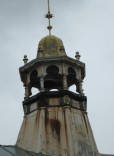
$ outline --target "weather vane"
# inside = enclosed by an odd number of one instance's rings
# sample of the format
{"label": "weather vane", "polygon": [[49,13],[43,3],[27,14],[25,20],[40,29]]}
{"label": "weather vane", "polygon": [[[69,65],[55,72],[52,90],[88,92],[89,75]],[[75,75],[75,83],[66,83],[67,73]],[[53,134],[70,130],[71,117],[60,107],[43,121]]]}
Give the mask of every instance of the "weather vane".
{"label": "weather vane", "polygon": [[50,13],[50,5],[49,0],[48,1],[48,13],[44,16],[47,18],[49,22],[49,24],[47,28],[49,31],[49,35],[51,35],[51,31],[52,27],[51,24],[51,20],[50,20],[53,16],[54,15]]}

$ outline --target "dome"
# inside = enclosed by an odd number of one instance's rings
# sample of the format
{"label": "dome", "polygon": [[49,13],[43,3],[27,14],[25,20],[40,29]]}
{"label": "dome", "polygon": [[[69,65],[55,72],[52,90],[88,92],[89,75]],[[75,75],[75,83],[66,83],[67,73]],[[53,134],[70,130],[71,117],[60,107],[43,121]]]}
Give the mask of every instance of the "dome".
{"label": "dome", "polygon": [[64,47],[62,40],[57,37],[53,35],[49,35],[45,37],[40,40],[38,47],[37,57],[51,57],[64,56],[66,55]]}

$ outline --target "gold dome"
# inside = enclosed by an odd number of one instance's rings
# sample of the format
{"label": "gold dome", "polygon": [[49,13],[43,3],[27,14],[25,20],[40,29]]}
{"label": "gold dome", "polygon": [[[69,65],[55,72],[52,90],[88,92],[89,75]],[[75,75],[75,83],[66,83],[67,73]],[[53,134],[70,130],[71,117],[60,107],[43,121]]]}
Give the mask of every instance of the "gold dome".
{"label": "gold dome", "polygon": [[60,56],[64,56],[66,55],[64,47],[62,40],[57,37],[53,35],[49,35],[41,39],[38,46],[38,50],[37,57],[53,57]]}

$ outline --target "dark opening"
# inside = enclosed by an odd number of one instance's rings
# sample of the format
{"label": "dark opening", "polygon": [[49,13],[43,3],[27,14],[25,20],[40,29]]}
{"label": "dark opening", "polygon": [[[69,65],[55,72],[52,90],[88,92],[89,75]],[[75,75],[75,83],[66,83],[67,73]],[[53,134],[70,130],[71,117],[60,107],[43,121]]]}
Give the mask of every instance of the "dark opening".
{"label": "dark opening", "polygon": [[76,84],[76,74],[75,70],[71,67],[69,67],[68,70],[68,74],[67,79],[68,85],[69,87],[75,84]]}
{"label": "dark opening", "polygon": [[45,77],[45,81],[44,85],[46,89],[50,90],[51,89],[60,89],[62,86],[62,78],[60,74],[59,73],[59,69],[56,65],[52,65],[46,68],[48,69],[46,70],[47,74]]}

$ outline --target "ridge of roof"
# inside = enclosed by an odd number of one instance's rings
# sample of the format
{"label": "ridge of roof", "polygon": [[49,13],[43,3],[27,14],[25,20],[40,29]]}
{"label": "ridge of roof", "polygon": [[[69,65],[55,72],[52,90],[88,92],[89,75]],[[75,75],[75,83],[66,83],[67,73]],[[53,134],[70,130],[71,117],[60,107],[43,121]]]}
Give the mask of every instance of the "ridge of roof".
{"label": "ridge of roof", "polygon": [[24,156],[48,156],[50,155],[46,155],[42,153],[35,153],[31,151],[28,151],[16,146],[17,145],[0,145],[0,156],[21,156],[19,155]]}

